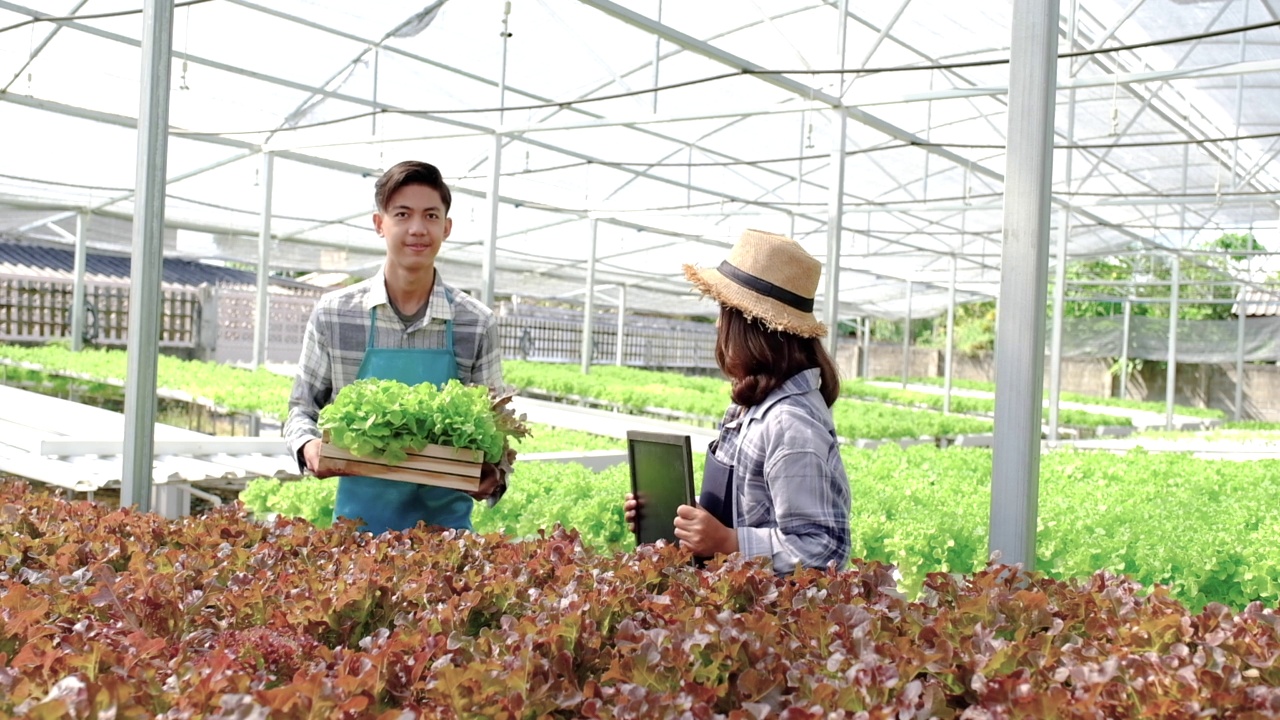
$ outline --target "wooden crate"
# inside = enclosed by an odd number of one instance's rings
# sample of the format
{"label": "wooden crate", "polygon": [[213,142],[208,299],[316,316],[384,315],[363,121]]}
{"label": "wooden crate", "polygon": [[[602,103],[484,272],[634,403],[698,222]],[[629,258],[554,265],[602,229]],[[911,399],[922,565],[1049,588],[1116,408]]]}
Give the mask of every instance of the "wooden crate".
{"label": "wooden crate", "polygon": [[475,492],[480,486],[483,454],[479,451],[430,444],[417,453],[409,453],[405,461],[391,466],[378,457],[359,457],[332,445],[327,434],[322,438],[319,468],[321,472],[350,476],[364,476]]}

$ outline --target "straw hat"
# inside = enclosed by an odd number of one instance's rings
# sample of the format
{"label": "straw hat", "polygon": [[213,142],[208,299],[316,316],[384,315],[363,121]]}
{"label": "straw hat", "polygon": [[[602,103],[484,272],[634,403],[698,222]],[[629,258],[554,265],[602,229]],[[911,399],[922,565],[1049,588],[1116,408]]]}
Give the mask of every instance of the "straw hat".
{"label": "straw hat", "polygon": [[686,263],[683,267],[685,275],[703,295],[709,295],[720,303],[740,310],[745,316],[756,320],[772,330],[787,332],[806,338],[825,337],[828,328],[813,315],[814,299],[821,272],[821,263],[810,255],[795,241],[783,236],[755,230],[746,230],[730,252],[729,257],[716,268],[700,268]]}

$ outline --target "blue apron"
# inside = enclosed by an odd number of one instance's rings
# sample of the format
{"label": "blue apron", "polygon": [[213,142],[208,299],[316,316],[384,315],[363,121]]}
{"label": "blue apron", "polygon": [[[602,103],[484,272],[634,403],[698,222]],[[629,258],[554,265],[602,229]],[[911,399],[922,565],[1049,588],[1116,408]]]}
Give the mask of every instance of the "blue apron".
{"label": "blue apron", "polygon": [[715,457],[718,439],[708,447],[699,502],[700,506],[715,517],[726,527],[731,529],[735,528],[733,467],[722,464]]}
{"label": "blue apron", "polygon": [[[444,527],[471,530],[471,517],[474,501],[471,496],[459,490],[368,477],[344,476],[339,478],[334,517],[359,518],[364,522],[360,529],[379,534],[387,530],[404,530],[412,528],[420,521]],[[440,349],[375,348],[376,308],[370,311],[371,327],[366,351],[357,375],[359,379],[371,378],[395,380],[411,385],[429,382],[441,386],[449,380],[458,378],[458,365],[454,354],[452,321],[445,321],[446,348]]]}

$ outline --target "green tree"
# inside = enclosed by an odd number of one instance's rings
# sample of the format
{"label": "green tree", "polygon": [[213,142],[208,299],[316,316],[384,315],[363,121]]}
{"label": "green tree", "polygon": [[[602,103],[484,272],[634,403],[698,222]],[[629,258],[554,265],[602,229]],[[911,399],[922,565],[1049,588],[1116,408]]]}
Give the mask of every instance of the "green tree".
{"label": "green tree", "polygon": [[[1067,276],[1070,281],[1064,313],[1067,317],[1087,317],[1122,314],[1124,304],[1118,300],[1126,295],[1138,298],[1150,298],[1159,302],[1144,303],[1139,300],[1131,308],[1132,314],[1168,318],[1171,306],[1167,301],[1171,293],[1170,285],[1173,275],[1173,260],[1169,255],[1148,255],[1144,256],[1113,256],[1072,263],[1067,267]],[[1179,318],[1190,320],[1227,319],[1231,317],[1231,305],[1226,303],[1212,304],[1197,301],[1234,299],[1238,288],[1233,284],[1210,284],[1229,283],[1243,276],[1248,256],[1241,253],[1265,249],[1252,234],[1228,234],[1198,248],[1219,253],[1211,256],[1187,255],[1179,263]],[[1088,285],[1089,280],[1112,282],[1135,281],[1131,289],[1109,285]],[[1118,298],[1114,303],[1097,298]]]}
{"label": "green tree", "polygon": [[[1068,263],[1066,276],[1070,282],[1064,309],[1065,317],[1092,317],[1123,314],[1123,297],[1130,294],[1124,286],[1088,284],[1090,280],[1102,282],[1168,283],[1172,277],[1172,263],[1169,255],[1115,255]],[[1227,233],[1198,249],[1219,252],[1212,256],[1185,256],[1180,264],[1179,318],[1193,320],[1230,319],[1232,306],[1227,303],[1207,304],[1196,300],[1226,300],[1234,298],[1237,290],[1234,284],[1211,286],[1207,282],[1228,282],[1244,276],[1248,257],[1245,252],[1267,249],[1250,233],[1240,234]],[[956,346],[961,353],[976,353],[991,350],[994,346],[996,309],[994,300],[963,305],[957,309]],[[1169,284],[1134,285],[1131,297],[1166,301],[1170,294]],[[1130,307],[1133,314],[1168,318],[1170,309],[1169,302],[1144,303],[1139,300]],[[939,323],[935,332],[917,336],[919,344],[942,347],[945,342],[945,323]],[[1052,318],[1052,282],[1046,316]],[[895,323],[897,339],[901,339],[901,323]],[[1279,276],[1268,279],[1270,283],[1280,280]]]}

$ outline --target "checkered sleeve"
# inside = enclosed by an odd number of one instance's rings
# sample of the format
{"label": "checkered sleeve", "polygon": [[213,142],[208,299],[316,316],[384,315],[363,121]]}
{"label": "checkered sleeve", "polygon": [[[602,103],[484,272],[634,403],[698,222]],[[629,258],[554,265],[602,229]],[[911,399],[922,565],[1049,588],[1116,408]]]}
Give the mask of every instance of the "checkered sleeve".
{"label": "checkered sleeve", "polygon": [[778,406],[742,438],[744,456],[759,458],[772,508],[772,522],[760,524],[750,523],[737,529],[740,549],[748,557],[771,556],[776,574],[788,574],[798,567],[824,568],[833,562],[837,568],[846,566],[850,547],[849,512],[850,505],[849,488],[835,437],[812,412],[801,406],[783,403]]}
{"label": "checkered sleeve", "polygon": [[483,384],[495,389],[502,389],[503,385],[502,358],[498,324],[495,316],[489,315],[477,342],[475,362],[473,372],[473,381],[479,384]]}
{"label": "checkered sleeve", "polygon": [[284,436],[291,453],[298,462],[300,473],[307,469],[300,451],[306,443],[320,436],[317,424],[320,409],[332,400],[332,356],[324,325],[324,305],[318,303],[305,329],[298,367],[290,397],[288,415],[284,428]]}

